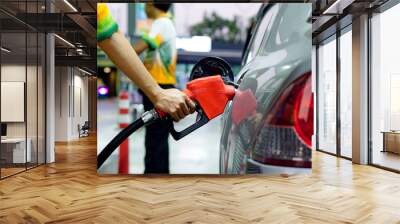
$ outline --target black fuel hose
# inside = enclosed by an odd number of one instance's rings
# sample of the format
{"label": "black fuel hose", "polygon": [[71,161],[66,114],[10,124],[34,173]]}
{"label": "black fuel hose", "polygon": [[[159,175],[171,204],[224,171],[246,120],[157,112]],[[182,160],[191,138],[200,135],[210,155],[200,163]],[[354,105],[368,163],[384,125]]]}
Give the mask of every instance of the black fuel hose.
{"label": "black fuel hose", "polygon": [[100,153],[97,157],[97,169],[99,169],[108,158],[115,150],[115,149],[119,147],[119,145],[123,143],[123,141],[127,139],[130,135],[138,129],[145,125],[145,123],[141,117],[134,122],[125,128],[112,139],[107,145]]}

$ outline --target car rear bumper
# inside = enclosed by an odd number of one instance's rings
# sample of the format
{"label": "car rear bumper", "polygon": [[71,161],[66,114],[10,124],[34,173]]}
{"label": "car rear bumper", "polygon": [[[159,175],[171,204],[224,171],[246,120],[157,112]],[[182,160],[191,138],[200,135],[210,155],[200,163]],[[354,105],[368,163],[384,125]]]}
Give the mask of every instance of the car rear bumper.
{"label": "car rear bumper", "polygon": [[310,174],[312,171],[312,169],[308,168],[291,167],[275,165],[267,165],[256,161],[251,159],[246,160],[252,165],[252,166],[257,167],[258,173],[265,174],[286,174],[290,175],[299,174]]}

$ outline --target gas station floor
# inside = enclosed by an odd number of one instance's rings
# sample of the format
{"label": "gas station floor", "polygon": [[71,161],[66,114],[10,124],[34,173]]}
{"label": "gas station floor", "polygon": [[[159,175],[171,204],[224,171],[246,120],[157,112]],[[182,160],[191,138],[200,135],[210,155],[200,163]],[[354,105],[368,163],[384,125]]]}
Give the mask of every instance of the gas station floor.
{"label": "gas station floor", "polygon": [[[221,121],[219,118],[211,121],[207,124],[179,141],[175,141],[170,135],[169,143],[170,151],[170,170],[171,174],[215,174],[219,173],[219,144],[221,133]],[[121,130],[118,127],[118,101],[116,97],[112,99],[98,100],[98,118],[97,147],[98,153],[103,149],[108,142]],[[144,127],[132,135],[129,139],[129,173],[134,174],[141,174],[144,170],[144,157],[145,153],[144,142]],[[107,174],[118,172],[118,151],[117,149],[104,164],[99,172]],[[176,130],[181,130],[194,122],[195,116],[192,115],[176,124]]]}

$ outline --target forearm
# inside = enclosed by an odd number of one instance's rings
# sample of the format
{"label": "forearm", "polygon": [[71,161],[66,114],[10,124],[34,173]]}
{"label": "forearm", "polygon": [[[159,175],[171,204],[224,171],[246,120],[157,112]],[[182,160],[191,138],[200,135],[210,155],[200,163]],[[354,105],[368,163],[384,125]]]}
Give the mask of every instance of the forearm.
{"label": "forearm", "polygon": [[148,48],[148,45],[142,40],[138,40],[140,41],[135,42],[132,46],[136,53],[139,55],[143,52]]}
{"label": "forearm", "polygon": [[140,59],[135,53],[134,51],[130,50],[132,47],[126,38],[119,32],[113,34],[110,38],[100,42],[98,44],[109,57],[117,67],[133,81],[145,94],[153,102],[155,102],[157,95],[161,92],[161,88],[159,86],[151,76],[146,69]]}

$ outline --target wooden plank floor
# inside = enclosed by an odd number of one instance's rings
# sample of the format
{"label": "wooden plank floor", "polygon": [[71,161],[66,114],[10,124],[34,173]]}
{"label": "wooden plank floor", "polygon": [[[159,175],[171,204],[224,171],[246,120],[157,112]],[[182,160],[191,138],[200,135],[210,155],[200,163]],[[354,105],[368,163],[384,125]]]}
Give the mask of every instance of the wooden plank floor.
{"label": "wooden plank floor", "polygon": [[278,176],[237,176],[233,177],[201,176],[149,177],[115,176],[97,176],[96,171],[96,141],[93,136],[67,144],[57,144],[56,163],[40,167],[0,181],[0,223],[178,223],[400,223],[400,175],[368,166],[352,165],[349,161],[337,158],[321,153],[313,153],[313,173],[308,175],[284,177]]}

